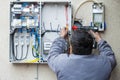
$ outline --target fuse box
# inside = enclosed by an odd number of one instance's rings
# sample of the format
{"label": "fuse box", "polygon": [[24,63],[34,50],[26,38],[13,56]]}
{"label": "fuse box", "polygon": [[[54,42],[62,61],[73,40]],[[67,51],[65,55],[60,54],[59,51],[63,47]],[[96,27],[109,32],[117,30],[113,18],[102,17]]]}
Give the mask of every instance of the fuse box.
{"label": "fuse box", "polygon": [[10,62],[15,63],[46,63],[47,61],[47,56],[51,46],[54,40],[59,36],[61,28],[66,27],[68,27],[69,31],[71,31],[71,26],[72,18],[71,20],[72,14],[71,9],[72,11],[71,2],[67,1],[58,1],[60,2],[54,1],[36,1],[30,2],[26,1],[26,2],[19,1],[15,1],[10,3],[10,53],[9,58],[10,56]]}

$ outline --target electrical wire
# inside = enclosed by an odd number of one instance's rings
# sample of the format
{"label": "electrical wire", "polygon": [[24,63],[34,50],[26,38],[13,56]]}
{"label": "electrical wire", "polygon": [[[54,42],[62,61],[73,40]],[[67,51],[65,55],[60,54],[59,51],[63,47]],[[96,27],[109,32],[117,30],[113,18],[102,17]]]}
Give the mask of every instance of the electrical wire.
{"label": "electrical wire", "polygon": [[[33,57],[38,58],[39,56],[39,42],[38,33],[36,33],[35,38],[35,45],[32,46],[32,53]],[[35,53],[37,54],[34,54]]]}
{"label": "electrical wire", "polygon": [[39,47],[38,45],[36,49],[33,45],[32,47],[32,53],[33,57],[38,58],[39,56],[39,50],[38,52]]}
{"label": "electrical wire", "polygon": [[16,55],[14,56],[16,59],[17,60],[22,60],[23,54],[23,45],[21,48],[21,56],[22,57],[18,58],[18,48],[17,50],[18,46],[17,44],[15,48],[16,48]]}
{"label": "electrical wire", "polygon": [[[39,57],[38,50],[34,48],[32,48],[32,53],[33,57],[38,58]],[[34,54],[34,52],[35,52],[35,53]]]}
{"label": "electrical wire", "polygon": [[65,10],[66,22],[66,27],[68,30],[68,5],[65,6]]}
{"label": "electrical wire", "polygon": [[[17,56],[16,58],[17,54],[17,45],[14,47],[14,36],[16,30],[14,30],[14,32],[12,34],[12,48],[13,60],[17,60]],[[16,48],[16,53],[15,55],[15,51],[14,48]]]}
{"label": "electrical wire", "polygon": [[[76,20],[76,15],[78,12],[80,8],[80,7],[89,2],[98,2],[93,0],[88,0],[83,2],[78,6],[78,7],[75,12],[73,16],[73,21]],[[74,25],[74,22],[73,23]]]}
{"label": "electrical wire", "polygon": [[17,50],[18,52],[17,48],[18,46],[17,45],[15,46],[16,50],[16,55],[13,57],[17,58],[15,59],[18,60],[17,55],[18,57]]}
{"label": "electrical wire", "polygon": [[[18,48],[17,50],[18,46],[17,44],[15,47],[14,46],[14,35],[18,30],[19,29],[15,29],[11,35],[12,37],[12,50],[13,58],[14,62],[16,60],[23,60],[26,59],[28,55],[28,51],[29,45],[27,45],[27,49],[25,57],[23,57],[23,44],[21,47],[21,55],[20,59],[18,57]],[[16,49],[16,54],[15,52],[14,47]]]}
{"label": "electrical wire", "polygon": [[23,57],[23,49],[20,51],[22,51],[21,58],[17,60],[23,60],[27,58],[28,54],[29,45],[27,45],[27,49],[25,57]]}
{"label": "electrical wire", "polygon": [[21,56],[22,57],[18,58],[18,52],[17,47],[19,46],[14,47],[16,48],[16,55],[14,55],[15,59],[18,60],[23,60],[27,58],[28,54],[29,45],[27,45],[27,49],[25,57],[23,57],[23,44],[21,47]]}
{"label": "electrical wire", "polygon": [[47,30],[41,34],[41,37],[43,37],[47,31],[47,33],[50,32],[61,32],[57,30]]}
{"label": "electrical wire", "polygon": [[21,56],[20,60],[22,60],[23,54],[23,44],[21,47]]}
{"label": "electrical wire", "polygon": [[14,47],[14,35],[17,30],[16,28],[11,34],[12,41],[11,39],[12,46],[12,50],[13,60],[14,60],[18,59],[15,57],[15,53],[14,50],[15,52]]}
{"label": "electrical wire", "polygon": [[[51,30],[46,30],[45,28],[45,24],[43,23],[44,32],[41,33],[41,37],[43,37],[44,36],[46,32],[58,32],[56,33],[60,32],[61,28],[59,25],[59,23],[57,29],[58,30],[53,30],[52,27],[52,23],[50,21],[50,24]],[[60,27],[60,31],[59,29]]]}
{"label": "electrical wire", "polygon": [[23,59],[23,60],[27,58],[28,55],[29,45],[27,45],[27,50],[26,55]]}
{"label": "electrical wire", "polygon": [[17,45],[15,46],[16,50],[16,54],[14,56],[16,60],[18,60],[17,57],[18,56],[17,53],[17,48],[18,46]]}

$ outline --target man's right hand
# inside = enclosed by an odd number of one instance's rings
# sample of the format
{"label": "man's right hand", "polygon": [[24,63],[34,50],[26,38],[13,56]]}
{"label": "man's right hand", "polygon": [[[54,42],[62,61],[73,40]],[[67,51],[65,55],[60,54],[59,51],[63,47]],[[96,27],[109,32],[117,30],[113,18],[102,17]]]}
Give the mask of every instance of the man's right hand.
{"label": "man's right hand", "polygon": [[93,32],[91,29],[90,32],[93,36],[95,38],[96,42],[98,42],[102,39],[100,34],[97,32]]}
{"label": "man's right hand", "polygon": [[61,29],[60,33],[60,37],[64,38],[64,39],[68,37],[68,29],[66,29],[65,27]]}

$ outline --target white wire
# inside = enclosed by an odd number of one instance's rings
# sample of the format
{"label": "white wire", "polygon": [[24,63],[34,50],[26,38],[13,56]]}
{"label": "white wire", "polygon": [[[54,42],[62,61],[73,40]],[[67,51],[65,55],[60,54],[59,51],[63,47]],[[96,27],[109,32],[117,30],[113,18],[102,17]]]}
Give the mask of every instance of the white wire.
{"label": "white wire", "polygon": [[76,20],[76,15],[78,12],[80,8],[80,7],[89,2],[94,2],[99,3],[97,1],[91,0],[87,0],[81,3],[80,4],[76,10],[73,16],[73,25],[74,23],[75,18]]}

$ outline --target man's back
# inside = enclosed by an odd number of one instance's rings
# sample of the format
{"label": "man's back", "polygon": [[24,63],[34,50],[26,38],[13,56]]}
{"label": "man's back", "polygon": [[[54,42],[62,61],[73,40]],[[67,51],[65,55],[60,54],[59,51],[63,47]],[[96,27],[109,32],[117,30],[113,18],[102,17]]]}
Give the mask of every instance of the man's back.
{"label": "man's back", "polygon": [[100,55],[81,55],[69,54],[71,55],[65,54],[61,54],[63,53],[65,48],[66,48],[66,45],[63,44],[65,44],[65,40],[61,38],[59,38],[55,40],[51,48],[50,52],[48,56],[48,64],[50,67],[57,75],[58,80],[109,80],[109,79],[111,72],[115,65],[115,59],[114,54],[111,48],[107,43],[106,41],[102,40],[98,43],[99,51],[100,51]]}
{"label": "man's back", "polygon": [[[56,73],[58,80],[109,80],[110,75],[112,71],[116,64],[116,62],[115,58],[114,53],[111,48],[109,44],[107,42],[100,38],[100,37],[97,32],[96,34],[93,32],[92,32],[94,36],[95,37],[98,44],[98,49],[100,54],[98,55],[93,55],[91,54],[92,46],[92,39],[88,33],[86,32],[81,32],[77,31],[79,32],[74,32],[77,34],[72,34],[73,36],[71,44],[72,44],[72,53],[70,54],[63,54],[67,47],[65,38],[64,37],[60,37],[56,39],[53,43],[48,56],[48,64],[51,69]],[[66,32],[65,34],[67,34]],[[83,52],[85,53],[82,53]]]}
{"label": "man's back", "polygon": [[65,54],[61,55],[59,57],[59,62],[57,63],[58,65],[57,70],[58,72],[57,77],[58,75],[58,80],[108,80],[110,75],[110,73],[112,70],[111,64],[105,57],[101,56],[89,55],[85,55],[83,56],[71,54],[69,57]]}

